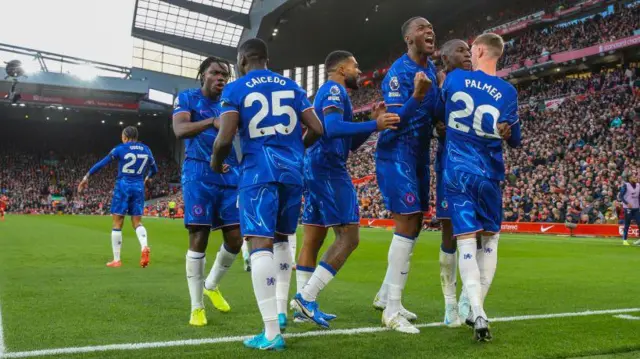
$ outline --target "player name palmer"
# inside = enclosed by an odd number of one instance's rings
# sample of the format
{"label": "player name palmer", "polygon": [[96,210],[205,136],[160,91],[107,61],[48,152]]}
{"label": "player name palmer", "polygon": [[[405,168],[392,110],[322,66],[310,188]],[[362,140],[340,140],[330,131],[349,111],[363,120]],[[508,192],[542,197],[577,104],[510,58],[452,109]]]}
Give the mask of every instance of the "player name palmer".
{"label": "player name palmer", "polygon": [[488,93],[497,101],[502,97],[502,95],[496,88],[491,85],[482,83],[483,82],[469,79],[465,79],[465,87],[470,88],[474,88],[485,91]]}
{"label": "player name palmer", "polygon": [[270,76],[261,76],[263,77],[259,77],[253,78],[245,83],[247,87],[252,88],[257,85],[267,83],[275,83],[284,86],[286,85],[286,81],[282,78]]}

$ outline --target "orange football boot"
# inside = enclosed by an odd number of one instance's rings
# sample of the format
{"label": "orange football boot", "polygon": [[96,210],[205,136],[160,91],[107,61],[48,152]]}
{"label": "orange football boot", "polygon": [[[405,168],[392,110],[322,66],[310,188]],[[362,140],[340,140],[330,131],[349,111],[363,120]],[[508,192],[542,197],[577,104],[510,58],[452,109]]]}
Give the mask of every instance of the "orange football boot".
{"label": "orange football boot", "polygon": [[141,254],[140,266],[143,268],[146,268],[149,264],[150,260],[149,255],[150,257],[150,248],[148,247],[144,247]]}
{"label": "orange football boot", "polygon": [[121,261],[117,261],[116,260],[106,263],[107,267],[116,268],[121,267]]}

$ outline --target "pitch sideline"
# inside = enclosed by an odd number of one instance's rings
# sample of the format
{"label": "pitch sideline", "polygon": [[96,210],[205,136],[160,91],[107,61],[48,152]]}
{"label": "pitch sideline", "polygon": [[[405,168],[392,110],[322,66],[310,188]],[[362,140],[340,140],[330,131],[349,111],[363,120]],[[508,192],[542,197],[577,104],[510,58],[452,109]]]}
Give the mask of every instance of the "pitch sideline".
{"label": "pitch sideline", "polygon": [[[229,336],[216,338],[182,340],[159,342],[116,344],[95,346],[60,348],[17,352],[5,352],[0,351],[0,358],[25,358],[39,356],[44,356],[100,352],[149,349],[171,347],[204,345],[209,344],[215,344],[239,342],[251,336]],[[628,308],[624,309],[603,310],[534,315],[513,316],[509,317],[491,318],[490,320],[494,322],[507,322],[572,317],[576,317],[640,312],[640,308]],[[387,331],[389,329],[382,327],[363,327],[359,328],[330,330],[321,330],[298,333],[284,334],[285,338],[317,337],[321,336],[342,335],[352,335]],[[443,326],[442,322],[436,322],[432,323],[422,324],[416,326],[422,328]],[[3,345],[0,349],[7,349]]]}

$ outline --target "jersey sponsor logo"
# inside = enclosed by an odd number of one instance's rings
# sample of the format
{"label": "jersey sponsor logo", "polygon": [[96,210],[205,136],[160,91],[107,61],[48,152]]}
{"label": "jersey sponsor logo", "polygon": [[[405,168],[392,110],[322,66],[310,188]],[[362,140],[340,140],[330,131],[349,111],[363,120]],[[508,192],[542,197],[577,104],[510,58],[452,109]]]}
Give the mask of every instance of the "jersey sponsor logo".
{"label": "jersey sponsor logo", "polygon": [[397,77],[396,78],[395,76],[391,78],[389,82],[389,86],[392,91],[397,91],[400,87],[399,81]]}
{"label": "jersey sponsor logo", "polygon": [[340,102],[341,100],[339,96],[328,96],[327,98],[329,101]]}
{"label": "jersey sponsor logo", "polygon": [[547,227],[546,228],[543,224],[543,226],[541,226],[541,231],[542,233],[546,233],[548,231],[555,226],[552,226],[554,225]]}
{"label": "jersey sponsor logo", "polygon": [[401,97],[402,95],[398,92],[390,92],[388,95],[388,97]]}
{"label": "jersey sponsor logo", "polygon": [[330,89],[330,93],[333,95],[340,95],[340,90],[338,86],[337,85],[333,85]]}
{"label": "jersey sponsor logo", "polygon": [[416,198],[414,194],[410,193],[406,193],[404,197],[405,202],[411,205],[415,203],[416,202]]}
{"label": "jersey sponsor logo", "polygon": [[194,205],[192,208],[192,214],[195,216],[199,217],[203,215],[204,213],[203,207],[200,205]]}

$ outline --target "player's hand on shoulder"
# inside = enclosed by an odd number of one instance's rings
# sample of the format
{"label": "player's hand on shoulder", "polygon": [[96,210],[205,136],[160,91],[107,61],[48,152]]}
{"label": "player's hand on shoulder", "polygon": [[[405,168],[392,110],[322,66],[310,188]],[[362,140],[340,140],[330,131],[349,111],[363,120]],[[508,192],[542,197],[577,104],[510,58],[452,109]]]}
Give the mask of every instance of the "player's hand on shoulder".
{"label": "player's hand on shoulder", "polygon": [[511,127],[508,123],[504,122],[502,123],[500,123],[497,125],[499,133],[502,139],[505,140],[505,141],[510,139],[511,133]]}
{"label": "player's hand on shoulder", "polygon": [[430,89],[432,85],[432,81],[428,78],[424,72],[420,71],[415,74],[414,80],[414,90],[413,97],[417,99],[422,100]]}

